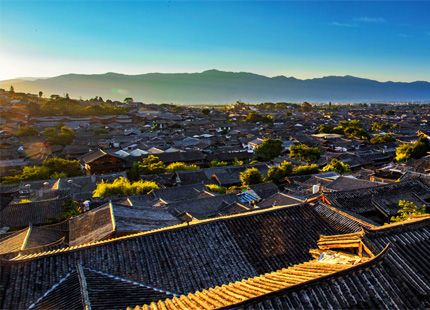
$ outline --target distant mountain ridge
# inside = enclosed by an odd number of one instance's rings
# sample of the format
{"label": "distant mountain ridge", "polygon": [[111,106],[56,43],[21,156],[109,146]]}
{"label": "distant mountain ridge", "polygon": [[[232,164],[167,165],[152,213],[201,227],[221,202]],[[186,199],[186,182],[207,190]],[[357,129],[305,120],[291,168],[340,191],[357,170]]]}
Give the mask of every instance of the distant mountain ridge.
{"label": "distant mountain ridge", "polygon": [[240,100],[251,103],[266,102],[328,102],[411,101],[430,101],[430,83],[425,81],[407,82],[383,82],[350,76],[330,76],[319,78],[301,80],[296,78],[283,76],[269,77],[252,73],[242,72],[230,72],[215,70],[208,70],[200,73],[150,73],[138,75],[128,75],[110,72],[103,74],[84,75],[80,74],[70,74],[49,78],[31,80],[19,79],[0,81],[0,88],[9,89],[12,84],[16,92],[27,92],[36,94],[41,91],[47,96],[54,94],[63,95],[67,93],[73,98],[81,97],[85,99],[100,96],[105,99],[118,100],[122,101],[126,97],[132,97],[136,101],[151,103],[230,103]]}

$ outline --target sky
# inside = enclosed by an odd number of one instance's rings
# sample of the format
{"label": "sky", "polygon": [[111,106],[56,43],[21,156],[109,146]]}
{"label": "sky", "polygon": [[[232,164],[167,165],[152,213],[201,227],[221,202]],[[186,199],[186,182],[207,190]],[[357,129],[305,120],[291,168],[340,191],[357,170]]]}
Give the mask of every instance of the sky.
{"label": "sky", "polygon": [[251,72],[272,77],[281,75],[303,79],[335,75],[350,75],[382,81],[430,81],[430,1],[207,1],[71,1],[40,1],[0,0],[0,80],[22,77],[48,77],[71,73],[86,74],[99,74],[110,72],[129,74],[142,74],[152,72],[200,72],[211,69],[239,72]]}

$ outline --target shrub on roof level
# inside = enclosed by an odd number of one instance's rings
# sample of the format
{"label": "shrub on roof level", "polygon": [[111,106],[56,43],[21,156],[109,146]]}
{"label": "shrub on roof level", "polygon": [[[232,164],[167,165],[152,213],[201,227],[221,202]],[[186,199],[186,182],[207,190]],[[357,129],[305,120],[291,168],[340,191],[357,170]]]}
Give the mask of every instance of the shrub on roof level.
{"label": "shrub on roof level", "polygon": [[244,162],[237,159],[237,157],[235,157],[233,163],[231,163],[235,166],[239,166],[244,164]]}
{"label": "shrub on roof level", "polygon": [[340,174],[350,171],[350,166],[334,158],[331,161],[331,163],[324,167],[323,170],[324,172],[331,171],[335,171],[339,173]]}
{"label": "shrub on roof level", "polygon": [[317,161],[321,156],[321,150],[317,147],[310,147],[304,144],[298,144],[300,145],[292,146],[290,148],[290,158],[293,158],[298,160],[305,161],[309,163]]}
{"label": "shrub on roof level", "polygon": [[10,170],[16,174],[13,176],[6,176],[2,178],[2,183],[7,184],[18,183],[22,181],[30,181],[37,180],[54,179],[70,177],[79,176],[83,174],[80,168],[79,161],[75,160],[69,160],[63,159],[56,157],[46,160],[43,164],[43,166],[28,166],[24,167],[21,173],[15,170]]}
{"label": "shrub on roof level", "polygon": [[263,183],[265,179],[264,178],[263,174],[256,168],[250,168],[240,173],[240,180],[242,181],[242,185],[251,185],[256,184]]}
{"label": "shrub on roof level", "polygon": [[288,176],[291,176],[293,172],[293,167],[292,163],[285,161],[281,163],[279,167],[273,166],[275,167],[270,168],[268,172],[268,179],[274,182],[275,183],[280,183],[278,182]]}
{"label": "shrub on roof level", "polygon": [[391,134],[381,135],[379,134],[370,140],[371,144],[380,144],[390,142],[395,142],[396,140]]}
{"label": "shrub on roof level", "polygon": [[151,181],[145,181],[141,180],[136,182],[131,183],[128,179],[122,177],[115,179],[113,183],[108,183],[103,181],[97,185],[96,189],[93,193],[93,197],[109,196],[116,195],[120,195],[124,196],[136,194],[140,194],[141,195],[149,193],[152,189],[159,189],[159,186],[155,182]]}
{"label": "shrub on roof level", "polygon": [[281,154],[283,149],[282,145],[282,141],[278,139],[266,138],[265,138],[258,148],[255,149],[255,153],[256,157],[263,160],[263,161],[267,161],[271,160],[276,157],[277,157]]}
{"label": "shrub on roof level", "polygon": [[151,155],[146,158],[142,159],[142,161],[136,162],[134,162],[129,174],[130,178],[134,180],[137,180],[140,174],[141,175],[157,174],[164,173],[166,170],[166,166],[158,157]]}
{"label": "shrub on roof level", "polygon": [[59,223],[66,220],[79,215],[83,213],[84,211],[82,207],[78,202],[73,200],[70,200],[62,205],[63,209],[61,213],[58,218],[49,218],[46,223],[46,224],[50,224]]}
{"label": "shrub on roof level", "polygon": [[418,159],[427,155],[427,154],[430,150],[430,140],[423,136],[418,139],[418,141],[411,145],[412,144],[403,144],[398,147],[396,151],[396,160],[399,161],[406,161],[412,158],[417,159]]}
{"label": "shrub on roof level", "polygon": [[201,169],[196,165],[186,165],[185,163],[181,162],[176,162],[167,166],[166,171],[166,172],[171,173],[176,172],[174,171],[192,170],[196,170]]}
{"label": "shrub on roof level", "polygon": [[225,194],[227,190],[226,188],[215,184],[209,184],[205,186],[207,187],[209,191],[216,193],[223,194]]}
{"label": "shrub on roof level", "polygon": [[319,169],[317,165],[313,164],[315,165],[310,165],[296,166],[294,167],[293,172],[294,175],[304,175],[315,174],[319,173]]}
{"label": "shrub on roof level", "polygon": [[426,205],[425,205],[420,209],[412,202],[403,200],[399,200],[399,207],[403,208],[398,211],[399,216],[392,216],[390,220],[392,222],[390,223],[400,222],[404,221],[415,215],[420,215],[427,214],[426,209]]}
{"label": "shrub on roof level", "polygon": [[210,167],[212,168],[216,167],[220,167],[227,166],[228,164],[227,162],[223,161],[213,160],[212,162],[211,160]]}
{"label": "shrub on roof level", "polygon": [[39,131],[32,127],[26,126],[24,127],[20,127],[16,134],[17,137],[28,136],[35,136],[39,134]]}

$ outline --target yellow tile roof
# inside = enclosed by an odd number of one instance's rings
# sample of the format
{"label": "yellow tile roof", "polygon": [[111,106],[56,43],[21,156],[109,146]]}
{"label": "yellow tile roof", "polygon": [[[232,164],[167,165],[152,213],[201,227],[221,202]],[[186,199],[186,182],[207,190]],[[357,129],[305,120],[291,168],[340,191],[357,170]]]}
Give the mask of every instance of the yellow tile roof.
{"label": "yellow tile roof", "polygon": [[368,260],[349,256],[350,261],[346,264],[336,263],[320,263],[316,260],[310,261],[287,268],[237,282],[211,288],[186,295],[152,303],[148,305],[137,306],[133,308],[126,308],[129,310],[175,310],[198,309],[215,309],[235,304],[251,298],[253,298],[298,284],[335,273],[342,270],[350,268],[354,264],[363,262]]}

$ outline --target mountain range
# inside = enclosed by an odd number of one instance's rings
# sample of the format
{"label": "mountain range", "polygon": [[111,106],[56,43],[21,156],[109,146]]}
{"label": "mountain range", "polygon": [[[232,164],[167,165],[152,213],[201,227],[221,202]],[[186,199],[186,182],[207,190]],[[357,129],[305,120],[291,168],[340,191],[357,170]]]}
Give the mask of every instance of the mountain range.
{"label": "mountain range", "polygon": [[18,79],[0,81],[0,88],[9,89],[12,84],[16,92],[37,93],[41,90],[47,97],[53,94],[63,95],[68,93],[71,98],[79,98],[88,99],[99,95],[104,99],[118,100],[122,101],[126,97],[131,97],[136,101],[149,103],[232,103],[238,100],[250,103],[269,102],[353,102],[430,101],[430,83],[426,81],[406,82],[383,82],[350,76],[331,76],[304,80],[282,76],[271,77],[245,72],[228,72],[216,70],[209,70],[199,73],[151,73],[139,75],[127,75],[115,73],[96,74],[92,75],[74,74],[68,74],[50,78]]}

